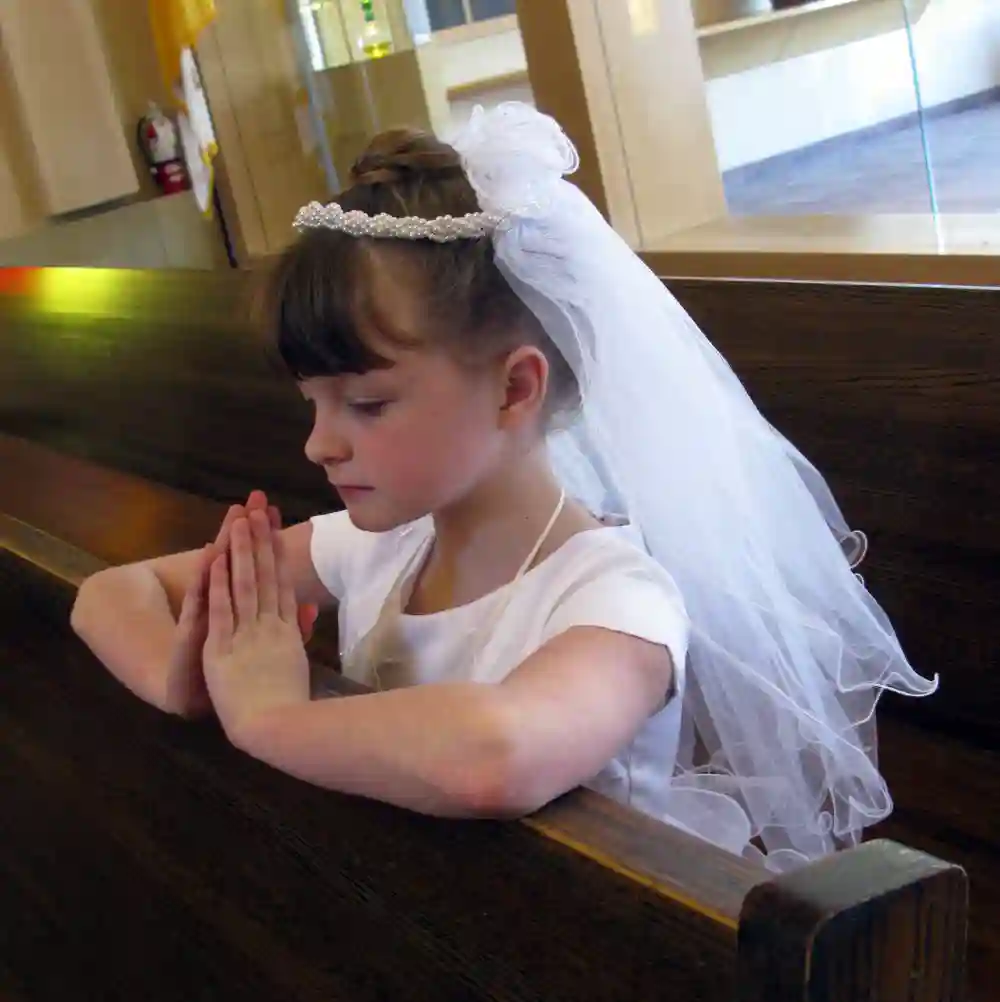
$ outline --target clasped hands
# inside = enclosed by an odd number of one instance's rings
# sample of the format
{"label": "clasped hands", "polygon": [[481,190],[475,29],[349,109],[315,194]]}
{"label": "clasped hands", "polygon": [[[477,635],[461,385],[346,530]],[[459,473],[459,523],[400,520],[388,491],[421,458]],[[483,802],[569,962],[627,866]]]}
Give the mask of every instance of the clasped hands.
{"label": "clasped hands", "polygon": [[305,646],[317,614],[315,606],[298,607],[280,529],[280,515],[261,492],[252,493],[246,505],[231,506],[216,540],[202,551],[195,579],[185,596],[178,622],[174,655],[178,670],[197,671],[200,664],[208,697],[229,737],[252,719],[280,707],[310,701],[309,666]]}

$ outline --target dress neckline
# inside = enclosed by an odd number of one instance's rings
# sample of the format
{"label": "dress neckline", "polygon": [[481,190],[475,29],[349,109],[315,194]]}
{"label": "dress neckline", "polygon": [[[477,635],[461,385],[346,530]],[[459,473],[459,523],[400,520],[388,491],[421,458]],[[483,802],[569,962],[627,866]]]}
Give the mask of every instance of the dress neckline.
{"label": "dress neckline", "polygon": [[407,569],[400,584],[400,619],[407,623],[430,622],[454,613],[466,612],[505,594],[519,584],[538,575],[544,569],[551,566],[550,562],[557,558],[561,559],[577,545],[575,541],[609,530],[627,528],[628,522],[620,524],[600,525],[574,533],[554,550],[518,576],[477,598],[470,601],[431,613],[411,613],[404,611],[410,598],[412,583],[426,559],[434,538],[432,533],[422,540],[410,562],[413,570]]}

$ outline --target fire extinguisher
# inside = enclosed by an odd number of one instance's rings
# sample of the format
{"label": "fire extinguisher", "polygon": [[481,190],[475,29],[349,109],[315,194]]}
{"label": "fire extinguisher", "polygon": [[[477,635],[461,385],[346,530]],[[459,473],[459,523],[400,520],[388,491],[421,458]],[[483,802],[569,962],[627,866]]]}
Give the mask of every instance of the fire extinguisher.
{"label": "fire extinguisher", "polygon": [[137,129],[137,142],[140,150],[160,191],[167,195],[191,189],[191,181],[184,161],[178,130],[174,123],[155,103],[151,103],[147,114],[140,118]]}

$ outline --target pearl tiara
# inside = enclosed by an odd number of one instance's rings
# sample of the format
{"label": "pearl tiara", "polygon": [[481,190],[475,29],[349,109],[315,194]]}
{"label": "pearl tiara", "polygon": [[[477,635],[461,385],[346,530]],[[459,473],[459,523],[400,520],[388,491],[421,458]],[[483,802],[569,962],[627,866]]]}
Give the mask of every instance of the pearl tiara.
{"label": "pearl tiara", "polygon": [[312,229],[329,229],[357,237],[411,240],[428,240],[439,243],[478,238],[491,235],[500,225],[505,217],[497,213],[477,212],[458,217],[447,215],[431,219],[416,217],[397,217],[382,213],[372,216],[359,210],[346,211],[337,203],[324,204],[313,202],[298,211],[293,227],[300,232]]}

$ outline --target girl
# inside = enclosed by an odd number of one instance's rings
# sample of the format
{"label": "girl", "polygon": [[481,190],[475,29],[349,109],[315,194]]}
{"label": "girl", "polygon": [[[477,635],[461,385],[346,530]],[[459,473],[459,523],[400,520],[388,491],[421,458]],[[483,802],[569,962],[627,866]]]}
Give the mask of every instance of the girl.
{"label": "girl", "polygon": [[[453,146],[407,130],[380,135],[352,169],[352,185],[334,204],[307,206],[295,221],[302,238],[281,257],[271,282],[268,314],[282,358],[316,413],[305,454],[324,469],[347,509],[282,531],[262,495],[231,511],[212,547],[100,573],[82,586],[72,617],[75,629],[124,683],[165,710],[189,715],[213,706],[229,738],[244,751],[309,782],[435,814],[464,817],[524,815],[581,782],[743,855],[759,855],[776,871],[828,853],[889,813],[892,802],[874,763],[873,709],[883,688],[920,696],[936,688],[910,668],[883,613],[855,576],[845,548],[864,541],[850,534],[819,473],[758,414],[736,378],[664,288],[563,175],[574,170],[577,154],[554,122],[526,106],[511,104],[477,114]],[[338,606],[345,674],[370,686],[371,695],[311,702],[299,606]]]}

